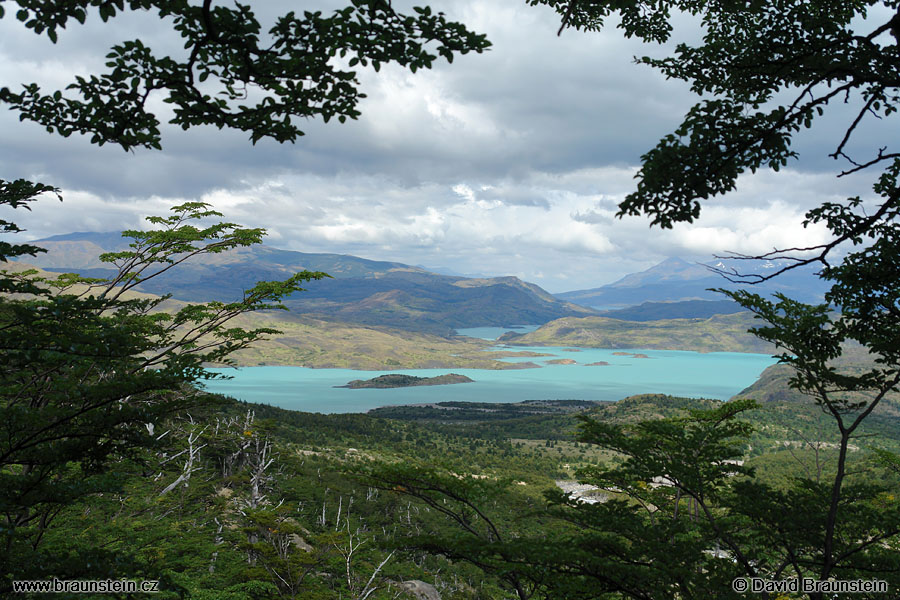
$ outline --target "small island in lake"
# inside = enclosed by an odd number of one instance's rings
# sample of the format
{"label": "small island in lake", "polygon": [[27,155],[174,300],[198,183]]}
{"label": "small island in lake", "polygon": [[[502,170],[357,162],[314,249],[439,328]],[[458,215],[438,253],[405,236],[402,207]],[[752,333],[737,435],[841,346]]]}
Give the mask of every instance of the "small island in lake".
{"label": "small island in lake", "polygon": [[589,363],[584,366],[609,366],[610,363],[605,361],[599,361],[597,362]]}
{"label": "small island in lake", "polygon": [[561,359],[556,359],[545,361],[545,364],[558,365],[569,365],[576,364],[575,360],[567,358],[563,358]]}
{"label": "small island in lake", "polygon": [[474,380],[466,376],[453,373],[432,377],[422,377],[400,374],[391,374],[381,375],[368,380],[354,380],[345,385],[334,387],[354,389],[379,388],[379,389],[388,388],[456,384],[473,382]]}

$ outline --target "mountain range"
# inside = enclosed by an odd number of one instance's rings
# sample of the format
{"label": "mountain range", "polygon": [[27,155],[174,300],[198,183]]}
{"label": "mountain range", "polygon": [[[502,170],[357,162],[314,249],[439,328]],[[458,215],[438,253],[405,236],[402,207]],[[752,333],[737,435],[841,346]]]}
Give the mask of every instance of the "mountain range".
{"label": "mountain range", "polygon": [[[235,300],[258,281],[283,279],[301,270],[327,272],[332,278],[306,283],[304,292],[295,294],[284,303],[295,313],[332,321],[392,327],[447,336],[458,328],[539,324],[566,317],[601,316],[618,320],[643,322],[665,319],[704,318],[741,311],[741,307],[709,289],[719,287],[731,289],[738,287],[712,271],[710,266],[672,257],[642,272],[630,274],[606,286],[551,295],[540,287],[513,277],[470,277],[434,272],[423,267],[340,254],[296,252],[262,244],[199,257],[141,285],[141,292],[170,295],[181,301]],[[98,260],[102,253],[126,249],[131,240],[118,233],[78,232],[54,236],[32,242],[48,251],[26,261],[49,271],[76,271],[86,276],[103,277],[114,273],[108,264]],[[751,288],[765,295],[778,291],[807,302],[821,302],[826,287],[810,269],[797,269]],[[761,264],[722,260],[715,267],[762,274],[782,265],[770,262]]]}
{"label": "mountain range", "polygon": [[[301,270],[327,272],[332,278],[305,283],[306,291],[294,295],[283,303],[295,313],[352,323],[397,327],[410,330],[448,335],[458,328],[486,326],[539,324],[567,316],[584,316],[595,314],[594,310],[559,299],[537,286],[512,277],[471,278],[439,274],[401,263],[369,260],[349,255],[305,253],[258,245],[198,257],[141,285],[139,289],[147,293],[166,294],[183,301],[234,300],[258,281],[283,279]],[[114,271],[98,259],[101,253],[126,249],[130,241],[119,234],[80,232],[56,236],[32,242],[48,251],[26,261],[49,271],[74,271],[86,276],[105,277]]]}
{"label": "mountain range", "polygon": [[745,288],[765,296],[777,292],[781,292],[792,298],[809,303],[821,303],[828,286],[815,275],[815,269],[811,267],[791,270],[770,281],[750,286],[731,283],[711,269],[734,270],[743,274],[764,275],[787,264],[777,261],[745,261],[723,259],[709,264],[691,263],[676,257],[666,260],[642,272],[630,274],[610,284],[596,288],[571,291],[555,295],[559,299],[589,307],[603,309],[618,308],[637,305],[646,302],[674,302],[698,300],[723,300],[723,295],[708,290],[714,288],[734,289]]}

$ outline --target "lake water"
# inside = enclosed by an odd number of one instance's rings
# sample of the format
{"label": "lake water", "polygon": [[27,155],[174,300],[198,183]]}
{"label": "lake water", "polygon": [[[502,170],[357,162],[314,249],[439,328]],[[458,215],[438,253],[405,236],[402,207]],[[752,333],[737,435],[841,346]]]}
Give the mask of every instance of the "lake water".
{"label": "lake water", "polygon": [[[553,356],[503,359],[509,362],[533,362],[543,367],[517,370],[433,369],[374,371],[267,366],[238,369],[213,369],[234,376],[232,380],[207,382],[208,390],[252,402],[266,403],[292,410],[327,413],[363,412],[381,406],[448,401],[513,402],[542,399],[617,400],[634,394],[659,393],[681,396],[727,399],[753,383],[764,369],[776,361],[768,355],[739,353],[709,353],[651,350],[619,350],[531,347],[516,347],[511,349],[547,353]],[[388,372],[430,377],[450,372],[466,375],[475,383],[388,389],[357,389],[335,388],[355,379],[369,379]],[[550,365],[545,362],[558,358],[575,360],[576,364]],[[616,352],[642,353],[650,358],[616,355]],[[586,366],[600,361],[610,363],[606,366]]]}

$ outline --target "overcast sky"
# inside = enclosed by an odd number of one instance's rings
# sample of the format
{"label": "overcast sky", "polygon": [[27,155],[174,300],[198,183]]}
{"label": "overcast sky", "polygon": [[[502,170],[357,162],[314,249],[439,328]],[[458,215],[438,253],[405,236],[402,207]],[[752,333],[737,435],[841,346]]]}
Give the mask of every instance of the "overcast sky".
{"label": "overcast sky", "polygon": [[[827,199],[839,200],[868,191],[867,178],[835,180],[835,166],[826,155],[840,139],[840,117],[817,128],[795,145],[805,158],[790,169],[741,178],[738,192],[707,204],[699,222],[666,231],[652,228],[644,217],[615,219],[616,204],[631,190],[640,155],[677,126],[695,99],[681,82],[667,81],[647,67],[633,64],[633,55],[661,55],[668,49],[625,40],[614,28],[597,35],[568,30],[557,38],[558,18],[545,8],[527,7],[523,0],[436,0],[430,4],[487,36],[494,45],[488,53],[465,56],[415,74],[392,67],[362,74],[362,118],[348,124],[309,122],[305,136],[292,146],[266,142],[252,146],[244,134],[205,128],[186,131],[164,128],[163,152],[93,147],[84,139],[55,137],[7,112],[0,113],[0,179],[29,178],[62,187],[66,201],[43,200],[30,213],[6,211],[0,215],[27,228],[29,240],[72,231],[110,231],[141,226],[142,218],[189,199],[209,201],[230,220],[268,230],[270,245],[308,252],[334,252],[447,269],[466,274],[515,275],[556,292],[599,286],[673,256],[704,261],[723,251],[764,252],[775,246],[809,245],[824,240],[822,230],[800,227],[804,210]],[[85,27],[69,26],[56,46],[24,29],[9,12],[0,23],[0,86],[33,81],[58,87],[100,66],[111,44],[138,36],[154,48],[174,41],[153,15],[132,15],[105,26],[95,18]],[[295,3],[267,0],[265,11],[296,9]],[[697,35],[689,22],[683,22],[683,36]]]}

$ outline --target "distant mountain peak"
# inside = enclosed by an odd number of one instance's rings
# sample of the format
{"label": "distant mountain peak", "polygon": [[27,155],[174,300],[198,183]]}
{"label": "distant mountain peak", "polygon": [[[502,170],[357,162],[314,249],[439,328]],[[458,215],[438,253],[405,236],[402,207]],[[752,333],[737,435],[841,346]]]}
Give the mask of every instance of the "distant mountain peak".
{"label": "distant mountain peak", "polygon": [[670,257],[644,271],[628,275],[606,287],[638,287],[649,284],[670,281],[687,281],[708,278],[711,274],[706,266],[689,262],[679,257]]}
{"label": "distant mountain peak", "polygon": [[695,263],[691,263],[679,257],[669,257],[659,263],[651,268],[656,268],[664,266],[691,266]]}
{"label": "distant mountain peak", "polygon": [[[771,274],[774,268],[785,266],[778,261],[746,261],[738,259],[723,259],[710,264],[692,263],[678,257],[671,257],[643,271],[628,275],[611,284],[596,288],[566,292],[554,295],[559,299],[591,307],[607,309],[617,307],[635,306],[645,302],[676,302],[692,300],[720,300],[722,296],[709,290],[711,288],[737,289],[749,286],[734,283],[722,278],[716,270],[749,274]],[[792,270],[773,280],[752,286],[753,291],[765,295],[778,291],[805,302],[821,302],[827,287],[816,275],[814,268]]]}

